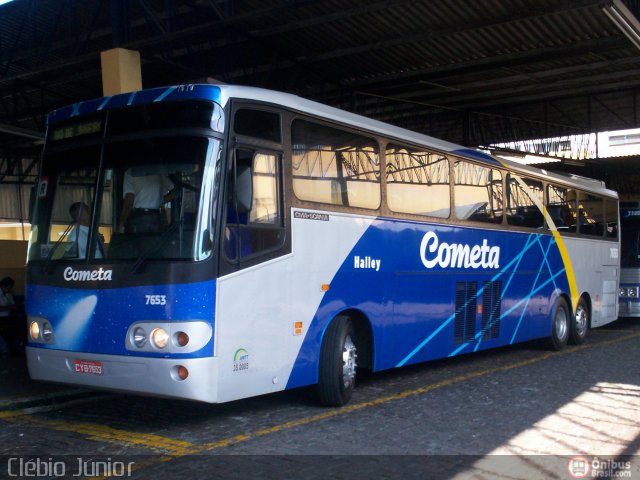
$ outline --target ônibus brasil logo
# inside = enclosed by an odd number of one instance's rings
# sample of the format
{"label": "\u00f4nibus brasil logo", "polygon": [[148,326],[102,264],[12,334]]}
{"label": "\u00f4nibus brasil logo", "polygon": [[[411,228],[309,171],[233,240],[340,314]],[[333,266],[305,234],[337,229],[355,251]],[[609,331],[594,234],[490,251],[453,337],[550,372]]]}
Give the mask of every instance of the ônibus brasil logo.
{"label": "\u00f4nibus brasil logo", "polygon": [[581,479],[587,477],[591,469],[590,463],[588,459],[581,456],[577,456],[570,459],[567,467],[570,474],[575,478]]}
{"label": "\u00f4nibus brasil logo", "polygon": [[631,462],[624,459],[601,459],[595,456],[590,460],[583,456],[575,456],[569,460],[567,467],[571,476],[578,479],[582,479],[588,476],[595,478],[631,478]]}

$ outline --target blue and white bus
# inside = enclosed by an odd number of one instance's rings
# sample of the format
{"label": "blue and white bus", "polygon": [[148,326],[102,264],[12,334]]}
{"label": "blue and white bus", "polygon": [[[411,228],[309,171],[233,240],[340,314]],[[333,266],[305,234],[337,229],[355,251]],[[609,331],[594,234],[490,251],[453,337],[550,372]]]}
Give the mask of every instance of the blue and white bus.
{"label": "blue and white bus", "polygon": [[620,203],[621,249],[621,274],[619,296],[620,307],[619,312],[620,316],[625,317],[640,317],[640,202],[636,201],[625,201]]}
{"label": "blue and white bus", "polygon": [[[599,182],[548,173],[290,95],[261,89],[222,85],[186,85],[133,92],[79,103],[50,113],[38,184],[28,263],[27,308],[29,323],[28,362],[31,378],[105,389],[189,399],[215,403],[316,384],[322,404],[338,406],[349,402],[358,369],[378,371],[545,337],[556,350],[584,340],[589,330],[617,319],[619,275],[618,196]],[[161,206],[144,208],[161,221],[155,229],[121,230],[128,191],[127,178],[164,179]],[[79,204],[87,214],[82,222],[76,214]]]}

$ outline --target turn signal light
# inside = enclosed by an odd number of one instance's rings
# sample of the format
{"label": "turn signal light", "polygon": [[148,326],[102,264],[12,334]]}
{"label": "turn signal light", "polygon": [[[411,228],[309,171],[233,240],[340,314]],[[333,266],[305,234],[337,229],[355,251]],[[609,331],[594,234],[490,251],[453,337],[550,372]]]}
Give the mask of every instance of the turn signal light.
{"label": "turn signal light", "polygon": [[189,337],[187,333],[183,332],[178,332],[176,335],[175,340],[177,344],[181,347],[182,347],[186,346],[189,342]]}

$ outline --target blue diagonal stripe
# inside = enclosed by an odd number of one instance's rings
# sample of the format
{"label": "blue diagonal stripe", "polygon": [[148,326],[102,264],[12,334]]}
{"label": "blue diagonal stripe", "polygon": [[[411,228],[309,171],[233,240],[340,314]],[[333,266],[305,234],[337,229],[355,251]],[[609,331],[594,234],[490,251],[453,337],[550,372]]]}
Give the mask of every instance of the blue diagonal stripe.
{"label": "blue diagonal stripe", "polygon": [[[550,241],[545,252],[543,245],[538,239],[538,243],[542,252],[543,252],[545,261],[542,262],[539,269],[535,279],[532,285],[532,289],[528,296],[526,297],[526,301],[521,313],[517,324],[512,336],[510,343],[513,344],[516,336],[528,307],[528,305],[532,296],[541,274],[544,266],[549,264],[546,261],[552,243]],[[551,276],[552,281],[554,276]],[[550,276],[552,273],[550,270]],[[553,281],[553,282],[555,286],[555,281]]]}
{"label": "blue diagonal stripe", "polygon": [[[531,292],[531,296],[537,293],[545,287],[550,283],[554,282],[556,278],[565,272],[565,268],[563,268],[552,276],[546,281],[539,286]],[[501,316],[501,320],[528,299],[524,298],[515,304],[506,312]]]}
{"label": "blue diagonal stripe", "polygon": [[173,86],[166,89],[166,90],[155,99],[154,98],[153,102],[159,102],[163,100],[177,88],[178,87]]}
{"label": "blue diagonal stripe", "polygon": [[[398,367],[403,366],[425,346],[452,321],[455,319],[455,312],[449,317],[435,330],[424,340],[417,346],[396,365]],[[498,273],[490,280],[494,281],[498,279],[509,269],[516,263],[516,269],[524,256],[535,243],[536,234],[529,235],[529,237],[522,251],[515,257]],[[484,287],[481,287],[476,293],[476,297],[482,294]],[[512,278],[514,273],[513,272],[511,276]]]}
{"label": "blue diagonal stripe", "polygon": [[105,97],[97,109],[99,111],[101,111],[108,103],[113,97],[111,96]]}

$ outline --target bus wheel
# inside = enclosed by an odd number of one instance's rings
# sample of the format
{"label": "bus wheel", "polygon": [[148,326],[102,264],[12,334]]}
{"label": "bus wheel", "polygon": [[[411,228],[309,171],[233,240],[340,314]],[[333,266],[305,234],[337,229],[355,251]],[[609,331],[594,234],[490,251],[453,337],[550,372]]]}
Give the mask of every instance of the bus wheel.
{"label": "bus wheel", "polygon": [[339,316],[331,323],[326,332],[322,343],[320,360],[318,390],[320,402],[324,405],[336,407],[345,405],[351,398],[355,385],[357,351],[354,341],[354,330],[350,318],[343,316]]}
{"label": "bus wheel", "polygon": [[588,306],[584,298],[580,298],[574,315],[571,322],[570,335],[569,340],[571,344],[578,345],[583,343],[589,331],[590,325],[590,318]]}
{"label": "bus wheel", "polygon": [[569,339],[570,323],[570,316],[568,304],[564,298],[559,297],[556,302],[554,307],[553,314],[551,337],[549,341],[551,348],[555,350],[560,350],[565,347]]}

